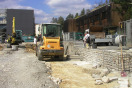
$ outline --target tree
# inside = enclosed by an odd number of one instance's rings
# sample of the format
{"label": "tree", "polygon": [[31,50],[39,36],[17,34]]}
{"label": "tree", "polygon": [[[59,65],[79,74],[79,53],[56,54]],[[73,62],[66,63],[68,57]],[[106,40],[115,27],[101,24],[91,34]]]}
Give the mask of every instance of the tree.
{"label": "tree", "polygon": [[58,19],[57,23],[61,24],[62,26],[64,22],[64,19],[61,15]]}
{"label": "tree", "polygon": [[57,23],[57,18],[55,18],[53,17],[51,21],[51,23]]}
{"label": "tree", "polygon": [[75,18],[74,17],[73,14],[70,13],[66,18],[66,20],[71,19]]}
{"label": "tree", "polygon": [[85,9],[83,8],[80,15],[81,16],[85,15]]}
{"label": "tree", "polygon": [[79,17],[78,13],[76,13],[74,18],[77,19]]}
{"label": "tree", "polygon": [[117,11],[122,17],[121,21],[122,19],[122,21],[127,20],[131,18],[132,18],[132,3],[131,5],[132,1],[130,0],[110,0],[116,4],[120,4],[120,6],[118,7],[116,7],[115,11]]}
{"label": "tree", "polygon": [[105,3],[108,4],[108,2],[110,1],[106,0]]}
{"label": "tree", "polygon": [[99,2],[99,6],[105,5],[104,4],[102,0]]}
{"label": "tree", "polygon": [[86,15],[87,14],[91,12],[90,9],[87,9],[86,11]]}

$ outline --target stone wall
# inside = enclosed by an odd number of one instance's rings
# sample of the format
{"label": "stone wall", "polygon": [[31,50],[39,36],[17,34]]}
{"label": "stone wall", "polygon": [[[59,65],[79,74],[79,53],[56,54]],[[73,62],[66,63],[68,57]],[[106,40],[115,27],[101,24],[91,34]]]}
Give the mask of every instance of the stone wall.
{"label": "stone wall", "polygon": [[[86,61],[92,64],[95,64],[100,65],[107,68],[111,70],[112,69],[119,71],[123,70],[122,69],[122,59],[120,51],[112,50],[105,50],[93,49],[79,48],[75,48],[76,52],[76,54],[80,55],[82,57],[81,60]],[[127,71],[132,72],[132,56],[130,52],[123,52],[123,60],[124,70]]]}

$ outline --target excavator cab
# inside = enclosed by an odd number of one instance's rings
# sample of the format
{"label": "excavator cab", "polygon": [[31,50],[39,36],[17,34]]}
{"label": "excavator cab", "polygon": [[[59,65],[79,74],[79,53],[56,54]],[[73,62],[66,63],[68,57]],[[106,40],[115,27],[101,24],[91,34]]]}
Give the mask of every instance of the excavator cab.
{"label": "excavator cab", "polygon": [[38,45],[37,43],[36,54],[37,55],[39,60],[42,60],[47,57],[51,57],[55,58],[56,57],[62,60],[63,60],[64,52],[64,50],[62,42],[62,34],[61,25],[59,24],[55,24],[49,23],[51,24],[41,24],[40,29],[41,27],[41,41]]}
{"label": "excavator cab", "polygon": [[41,29],[42,33],[41,32],[42,36],[43,38],[43,36],[48,37],[61,37],[61,25],[57,24],[42,24],[41,27],[42,25]]}

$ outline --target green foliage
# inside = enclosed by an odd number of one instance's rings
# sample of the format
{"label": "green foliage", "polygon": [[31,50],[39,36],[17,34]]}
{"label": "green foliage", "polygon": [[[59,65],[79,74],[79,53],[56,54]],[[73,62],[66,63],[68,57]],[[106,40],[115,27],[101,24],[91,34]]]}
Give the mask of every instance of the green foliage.
{"label": "green foliage", "polygon": [[58,19],[53,17],[51,21],[51,23],[57,23],[58,20],[56,20]]}
{"label": "green foliage", "polygon": [[78,13],[77,12],[74,18],[76,19],[80,17]]}
{"label": "green foliage", "polygon": [[80,15],[81,16],[85,15],[85,9],[83,8]]}
{"label": "green foliage", "polygon": [[123,18],[121,19],[122,21],[127,20],[131,18],[132,18],[132,3],[131,5],[132,1],[130,0],[112,0],[112,2],[114,2],[116,4],[120,4],[121,7],[116,7],[116,12],[117,10],[119,14],[122,15]]}
{"label": "green foliage", "polygon": [[61,15],[58,19],[57,23],[61,24],[62,26],[64,22],[64,19]]}
{"label": "green foliage", "polygon": [[92,11],[90,9],[86,9],[86,14],[90,13]]}
{"label": "green foliage", "polygon": [[78,17],[78,13],[76,13],[75,18]]}
{"label": "green foliage", "polygon": [[74,17],[73,14],[70,13],[66,18],[66,20],[71,19],[75,18]]}

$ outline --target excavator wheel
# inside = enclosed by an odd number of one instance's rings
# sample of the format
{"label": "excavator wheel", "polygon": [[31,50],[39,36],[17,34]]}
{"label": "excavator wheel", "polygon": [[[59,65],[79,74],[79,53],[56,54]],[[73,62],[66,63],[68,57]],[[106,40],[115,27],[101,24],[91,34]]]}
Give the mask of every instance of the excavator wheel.
{"label": "excavator wheel", "polygon": [[38,47],[36,47],[36,56],[38,56],[37,51],[38,53]]}
{"label": "excavator wheel", "polygon": [[59,60],[64,61],[64,55],[60,55],[59,58]]}
{"label": "excavator wheel", "polygon": [[43,56],[41,54],[40,48],[39,50],[40,44],[36,49],[36,55],[38,58],[38,60],[42,61],[43,60]]}
{"label": "excavator wheel", "polygon": [[38,60],[42,61],[43,59],[42,55],[39,54],[38,56]]}
{"label": "excavator wheel", "polygon": [[38,60],[42,61],[43,59],[43,55],[42,57],[41,52],[42,51],[38,50],[38,55],[37,53],[38,57]]}

